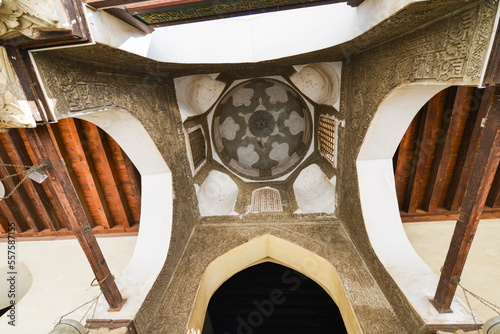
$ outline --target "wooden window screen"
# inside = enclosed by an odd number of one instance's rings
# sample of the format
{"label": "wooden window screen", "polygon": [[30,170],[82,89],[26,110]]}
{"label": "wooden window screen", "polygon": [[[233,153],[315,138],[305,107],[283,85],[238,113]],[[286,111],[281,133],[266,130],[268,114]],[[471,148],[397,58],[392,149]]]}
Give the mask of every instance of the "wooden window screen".
{"label": "wooden window screen", "polygon": [[320,117],[319,124],[318,132],[319,144],[320,151],[333,165],[335,162],[335,120],[324,117]]}
{"label": "wooden window screen", "polygon": [[206,159],[206,143],[201,128],[199,128],[189,133],[189,139],[191,150],[194,166],[195,169],[199,167]]}

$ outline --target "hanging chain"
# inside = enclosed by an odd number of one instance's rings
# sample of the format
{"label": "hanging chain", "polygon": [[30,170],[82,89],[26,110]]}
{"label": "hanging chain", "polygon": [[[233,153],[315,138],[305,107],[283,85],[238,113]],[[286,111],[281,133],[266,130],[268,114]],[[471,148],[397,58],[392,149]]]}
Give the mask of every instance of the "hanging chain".
{"label": "hanging chain", "polygon": [[492,310],[500,315],[500,306],[498,306],[491,302],[481,297],[476,294],[465,288],[460,284],[458,285],[464,290],[464,294],[468,293],[472,296],[478,300],[483,304]]}
{"label": "hanging chain", "polygon": [[[462,289],[463,289],[464,295],[472,317],[475,325],[477,326],[477,323],[476,318],[474,314],[470,303],[467,294],[466,290],[463,286],[459,284]],[[478,330],[477,328],[477,333],[480,334],[479,328]]]}
{"label": "hanging chain", "polygon": [[11,190],[7,196],[1,197],[0,198],[1,199],[7,199],[11,197],[11,196],[25,181],[28,178],[29,174],[37,170],[42,169],[49,167],[50,167],[50,163],[45,160],[44,159],[40,165],[29,166],[21,165],[8,164],[0,163],[0,166],[7,167],[29,168],[28,169],[20,172],[8,175],[5,177],[0,179],[0,182],[5,180],[6,179],[14,177],[20,175],[25,174],[24,176],[18,184]]}

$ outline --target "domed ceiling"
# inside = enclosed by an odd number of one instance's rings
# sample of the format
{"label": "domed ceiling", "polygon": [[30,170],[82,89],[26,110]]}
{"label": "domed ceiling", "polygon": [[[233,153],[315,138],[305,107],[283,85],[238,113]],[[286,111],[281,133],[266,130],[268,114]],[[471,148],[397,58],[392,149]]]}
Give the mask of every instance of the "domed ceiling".
{"label": "domed ceiling", "polygon": [[223,163],[235,173],[248,178],[258,180],[274,179],[291,171],[302,159],[306,154],[311,142],[311,118],[308,106],[299,94],[284,82],[268,78],[262,78],[246,81],[235,86],[224,96],[216,108],[213,120],[213,137],[215,149]]}

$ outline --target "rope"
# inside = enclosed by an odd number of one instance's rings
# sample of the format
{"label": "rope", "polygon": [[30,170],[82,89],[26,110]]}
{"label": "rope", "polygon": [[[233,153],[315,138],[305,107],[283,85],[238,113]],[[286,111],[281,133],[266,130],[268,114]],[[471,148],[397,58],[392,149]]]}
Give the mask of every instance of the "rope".
{"label": "rope", "polygon": [[98,280],[96,279],[98,278],[94,278],[91,283],[91,287],[98,286],[100,286],[111,274],[111,272],[107,272],[109,273],[100,281],[99,281],[95,284],[94,285],[94,281]]}

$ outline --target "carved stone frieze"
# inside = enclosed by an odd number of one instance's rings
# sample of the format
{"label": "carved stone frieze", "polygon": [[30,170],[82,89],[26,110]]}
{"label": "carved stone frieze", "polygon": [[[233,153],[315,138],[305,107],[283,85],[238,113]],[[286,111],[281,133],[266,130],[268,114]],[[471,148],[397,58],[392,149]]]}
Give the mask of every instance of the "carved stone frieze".
{"label": "carved stone frieze", "polygon": [[[161,105],[159,96],[162,92],[161,85],[165,83],[165,78],[158,77],[154,78],[148,73],[137,74],[120,71],[113,72],[108,68],[97,65],[90,65],[94,71],[86,70],[85,66],[75,68],[75,63],[64,58],[52,57],[44,53],[37,53],[35,57],[40,70],[45,74],[43,78],[49,89],[49,94],[55,102],[55,113],[60,117],[69,116],[73,114],[109,108],[116,108],[129,111],[134,110],[141,110],[151,112],[164,112],[166,107]],[[98,76],[95,72],[103,74]]]}
{"label": "carved stone frieze", "polygon": [[70,28],[70,24],[66,18],[62,13],[61,2],[57,0],[0,0],[0,39],[6,39],[20,35],[26,36],[34,39],[38,31],[53,31],[66,30]]}
{"label": "carved stone frieze", "polygon": [[16,128],[35,127],[36,125],[31,108],[25,96],[18,79],[10,62],[5,48],[0,47],[0,131],[10,128]]}

